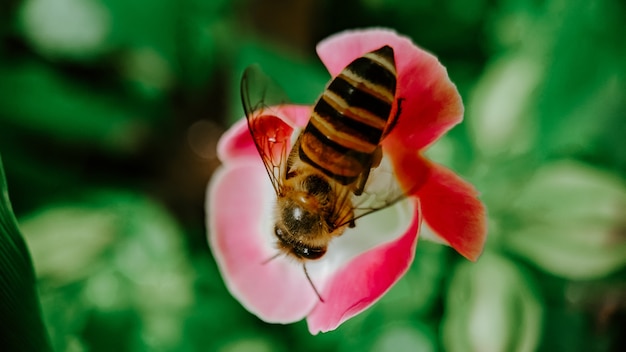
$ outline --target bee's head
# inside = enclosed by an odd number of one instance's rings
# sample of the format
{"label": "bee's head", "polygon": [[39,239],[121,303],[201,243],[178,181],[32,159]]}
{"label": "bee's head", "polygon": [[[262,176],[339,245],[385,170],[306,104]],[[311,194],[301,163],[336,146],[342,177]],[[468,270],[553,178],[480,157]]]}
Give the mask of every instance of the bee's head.
{"label": "bee's head", "polygon": [[325,240],[325,235],[328,231],[326,222],[318,209],[304,196],[300,197],[285,198],[279,199],[276,216],[277,220],[274,229],[274,233],[278,240],[278,244],[280,249],[294,256],[298,259],[319,259],[325,254],[327,247]]}
{"label": "bee's head", "polygon": [[278,238],[278,248],[300,260],[315,260],[321,258],[326,252],[328,246],[312,246],[301,241],[295,240],[289,235],[286,235],[286,230],[278,225],[276,225],[274,229],[275,236]]}

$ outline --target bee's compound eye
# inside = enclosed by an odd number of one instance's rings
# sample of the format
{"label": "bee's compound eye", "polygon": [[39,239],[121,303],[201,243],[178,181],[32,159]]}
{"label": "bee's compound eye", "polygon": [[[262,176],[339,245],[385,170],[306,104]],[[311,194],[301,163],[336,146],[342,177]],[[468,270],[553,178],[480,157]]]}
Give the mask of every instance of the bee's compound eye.
{"label": "bee's compound eye", "polygon": [[274,230],[276,237],[277,237],[282,240],[284,238],[285,234],[283,230],[280,227],[276,226],[275,226]]}
{"label": "bee's compound eye", "polygon": [[298,246],[293,249],[296,255],[302,258],[314,260],[314,259],[318,259],[322,257],[325,253],[326,252],[326,248],[318,248],[310,247]]}

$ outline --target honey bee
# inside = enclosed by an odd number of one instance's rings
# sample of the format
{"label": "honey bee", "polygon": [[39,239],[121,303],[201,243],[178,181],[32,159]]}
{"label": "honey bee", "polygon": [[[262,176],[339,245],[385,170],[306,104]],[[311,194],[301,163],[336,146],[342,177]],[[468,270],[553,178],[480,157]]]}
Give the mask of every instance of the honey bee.
{"label": "honey bee", "polygon": [[[383,156],[381,143],[394,127],[400,112],[401,99],[396,98],[397,75],[393,49],[389,46],[383,46],[356,59],[343,69],[338,76],[331,80],[312,109],[308,123],[292,144],[282,131],[269,131],[263,126],[262,119],[275,118],[267,109],[269,99],[278,104],[287,102],[282,92],[275,88],[271,92],[267,78],[259,78],[259,74],[251,68],[244,72],[241,87],[242,99],[250,132],[276,192],[275,222],[273,230],[280,254],[286,254],[302,263],[306,276],[319,298],[323,301],[312,282],[306,269],[305,262],[318,259],[324,256],[332,239],[343,234],[348,227],[355,227],[358,218],[391,205],[404,197],[404,193],[398,185],[375,190],[368,188],[369,182],[374,176]],[[264,87],[260,97],[253,98],[255,85]]]}

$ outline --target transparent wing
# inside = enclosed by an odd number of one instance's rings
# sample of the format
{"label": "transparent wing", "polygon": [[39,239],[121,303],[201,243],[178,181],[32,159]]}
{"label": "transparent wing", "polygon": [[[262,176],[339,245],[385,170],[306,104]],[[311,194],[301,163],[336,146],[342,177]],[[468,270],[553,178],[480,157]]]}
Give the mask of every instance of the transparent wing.
{"label": "transparent wing", "polygon": [[[351,188],[339,185],[335,185],[338,196],[338,201],[336,207],[336,223],[338,227],[348,224],[353,227],[357,219],[388,207],[407,197],[406,193],[397,180],[394,172],[393,167],[387,158],[383,158],[379,166],[371,170],[363,191],[361,195],[356,195]],[[345,212],[346,207],[353,210],[349,213]]]}
{"label": "transparent wing", "polygon": [[271,107],[283,105],[289,102],[287,95],[273,80],[263,73],[258,65],[252,65],[244,71],[241,82],[241,96],[249,130],[276,193],[281,194],[290,144],[293,128],[280,119],[277,112]]}
{"label": "transparent wing", "polygon": [[285,92],[276,82],[263,72],[259,65],[255,64],[246,68],[242,76],[241,87],[241,94],[244,110],[247,116],[256,111],[261,111],[271,106],[280,105],[290,103],[290,100]]}

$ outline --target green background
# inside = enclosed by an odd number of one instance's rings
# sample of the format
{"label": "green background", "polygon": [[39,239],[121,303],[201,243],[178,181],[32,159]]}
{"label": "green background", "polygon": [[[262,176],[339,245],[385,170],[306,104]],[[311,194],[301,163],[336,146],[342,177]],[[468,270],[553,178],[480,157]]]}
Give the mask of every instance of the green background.
{"label": "green background", "polygon": [[[582,0],[404,1],[394,0],[302,1],[270,0],[11,0],[0,3],[0,153],[5,174],[0,211],[0,349],[6,351],[410,351],[616,351],[626,345],[626,47],[626,3],[620,0],[588,1]],[[344,29],[375,26],[392,27],[439,57],[464,98],[466,119],[428,152],[431,158],[450,167],[477,186],[489,210],[489,235],[484,254],[477,263],[469,263],[449,248],[421,240],[410,272],[375,306],[329,333],[311,337],[304,322],[288,325],[267,325],[249,313],[227,292],[207,245],[204,208],[206,185],[218,165],[214,146],[223,131],[242,116],[238,84],[243,68],[256,62],[287,91],[295,102],[313,103],[329,78],[313,49],[319,40]]]}

